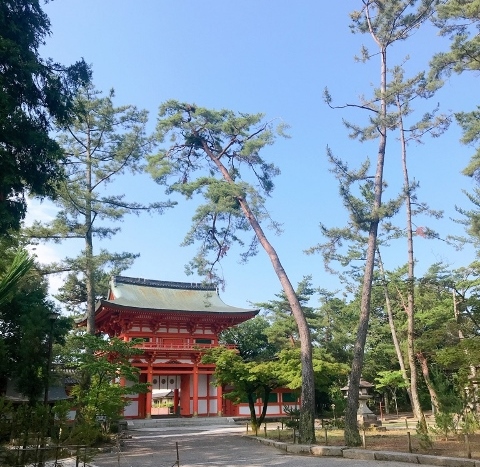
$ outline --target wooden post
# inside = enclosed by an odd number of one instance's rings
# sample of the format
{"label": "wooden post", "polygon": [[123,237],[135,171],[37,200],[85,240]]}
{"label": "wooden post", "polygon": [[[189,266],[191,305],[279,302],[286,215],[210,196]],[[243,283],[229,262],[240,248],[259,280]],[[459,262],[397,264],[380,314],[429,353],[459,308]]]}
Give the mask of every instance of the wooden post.
{"label": "wooden post", "polygon": [[471,459],[472,457],[471,448],[469,440],[469,438],[468,434],[465,434],[464,436],[465,442],[466,454],[468,459]]}
{"label": "wooden post", "polygon": [[280,426],[277,425],[277,429],[278,439],[280,442]]}
{"label": "wooden post", "polygon": [[407,431],[409,428],[408,424],[408,420],[406,416],[405,418],[405,423]]}
{"label": "wooden post", "polygon": [[178,446],[178,442],[176,442],[176,461],[177,467],[180,467],[179,452]]}
{"label": "wooden post", "polygon": [[264,437],[267,438],[267,426],[265,422],[264,427]]}
{"label": "wooden post", "polygon": [[363,427],[362,434],[362,440],[363,448],[366,449],[366,434],[365,427]]}
{"label": "wooden post", "polygon": [[411,437],[410,432],[407,432],[408,444],[408,452],[411,453],[412,453],[412,448]]}
{"label": "wooden post", "polygon": [[327,427],[324,428],[325,438],[325,445],[328,446],[328,432]]}
{"label": "wooden post", "polygon": [[249,429],[249,425],[247,421],[246,426],[246,433],[248,434]]}

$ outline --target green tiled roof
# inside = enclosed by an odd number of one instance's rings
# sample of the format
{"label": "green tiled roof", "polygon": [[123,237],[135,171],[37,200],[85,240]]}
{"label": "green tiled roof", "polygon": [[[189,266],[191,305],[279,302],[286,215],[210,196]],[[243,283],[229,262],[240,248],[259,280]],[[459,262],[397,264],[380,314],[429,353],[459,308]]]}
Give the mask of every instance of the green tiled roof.
{"label": "green tiled roof", "polygon": [[102,300],[102,304],[111,304],[117,306],[132,308],[153,310],[202,312],[215,313],[255,313],[259,310],[241,308],[230,306],[224,303],[220,298],[215,287],[196,283],[171,282],[119,276],[114,276],[110,284],[110,293],[114,297],[109,300]]}

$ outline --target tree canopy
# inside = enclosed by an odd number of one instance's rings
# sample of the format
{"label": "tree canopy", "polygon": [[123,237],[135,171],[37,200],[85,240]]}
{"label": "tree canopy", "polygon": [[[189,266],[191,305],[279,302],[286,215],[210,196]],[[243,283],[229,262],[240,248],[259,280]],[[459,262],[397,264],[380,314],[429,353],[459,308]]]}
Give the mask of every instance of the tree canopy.
{"label": "tree canopy", "polygon": [[10,229],[18,230],[26,212],[26,197],[30,195],[45,196],[54,194],[54,185],[63,175],[59,163],[65,158],[59,146],[50,135],[54,123],[62,125],[70,118],[72,99],[77,84],[89,81],[90,72],[83,60],[71,66],[66,67],[40,57],[39,48],[45,41],[50,32],[50,21],[41,8],[39,0],[4,0],[0,5],[0,120],[0,233],[4,234]]}

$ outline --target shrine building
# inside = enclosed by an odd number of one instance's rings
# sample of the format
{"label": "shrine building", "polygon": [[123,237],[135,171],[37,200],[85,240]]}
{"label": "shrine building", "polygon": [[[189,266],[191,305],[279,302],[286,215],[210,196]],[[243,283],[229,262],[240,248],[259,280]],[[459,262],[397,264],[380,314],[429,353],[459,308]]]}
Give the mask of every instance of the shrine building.
{"label": "shrine building", "polygon": [[201,363],[201,357],[205,350],[218,346],[218,336],[221,331],[254,317],[260,310],[238,308],[227,305],[221,300],[215,287],[194,283],[171,282],[116,276],[111,281],[107,299],[101,301],[96,305],[95,322],[97,331],[129,341],[135,339],[141,339],[139,346],[143,353],[135,358],[131,363],[140,370],[140,381],[150,383],[151,391],[146,394],[134,394],[124,413],[125,418],[149,418],[156,415],[169,414],[180,416],[203,416],[226,415],[222,388],[212,385],[215,366]]}

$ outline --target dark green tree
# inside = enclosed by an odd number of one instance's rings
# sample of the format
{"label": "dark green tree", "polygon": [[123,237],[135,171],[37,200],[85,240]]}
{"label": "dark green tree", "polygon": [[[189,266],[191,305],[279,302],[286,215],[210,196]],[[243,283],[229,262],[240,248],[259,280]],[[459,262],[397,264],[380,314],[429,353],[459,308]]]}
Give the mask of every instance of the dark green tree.
{"label": "dark green tree", "polygon": [[[447,0],[439,4],[435,21],[442,35],[450,38],[450,51],[435,54],[431,62],[431,77],[438,80],[445,76],[450,76],[452,72],[460,74],[466,71],[472,71],[477,72],[480,68],[480,43],[478,33],[480,0]],[[476,110],[468,112],[460,112],[455,115],[457,120],[463,131],[462,142],[470,145],[478,142],[480,138],[480,126],[478,122],[480,107]],[[464,171],[465,175],[474,176],[480,167],[480,147],[473,156],[469,164]]]}
{"label": "dark green tree", "polygon": [[[47,283],[30,261],[32,260],[27,260],[30,264],[28,269],[0,306],[0,383],[3,387],[9,378],[14,382],[17,390],[33,402],[43,394],[46,382],[50,379],[50,375],[46,374],[51,328],[49,317],[51,313],[57,311],[55,306],[48,296]],[[0,264],[0,271],[8,271],[18,255],[16,245],[12,248],[10,240],[2,239],[1,243],[3,254]],[[62,317],[56,321],[53,331],[52,342],[62,342],[71,325],[70,320]],[[29,258],[26,252],[19,255]]]}
{"label": "dark green tree", "polygon": [[[278,349],[298,347],[299,341],[298,329],[288,301],[284,292],[276,294],[277,299],[262,303],[256,303],[255,306],[260,307],[265,313],[270,325],[265,332],[268,337],[269,341],[276,345]],[[296,294],[308,324],[312,341],[315,342],[317,333],[319,332],[319,325],[320,317],[316,310],[307,303],[317,291],[312,287],[311,276],[307,276],[299,283],[296,289]]]}
{"label": "dark green tree", "polygon": [[[309,443],[315,441],[314,420],[314,379],[312,361],[311,341],[308,324],[292,285],[280,261],[279,256],[267,237],[261,223],[269,217],[265,207],[265,196],[269,196],[273,189],[273,178],[280,171],[260,155],[261,149],[274,143],[275,132],[271,122],[262,122],[263,115],[237,114],[229,110],[211,110],[176,101],[168,101],[160,107],[157,129],[157,137],[159,141],[171,140],[171,146],[150,159],[150,171],[156,181],[168,184],[168,190],[178,192],[191,199],[196,193],[202,196],[205,203],[199,206],[193,219],[193,226],[183,243],[191,244],[198,240],[201,245],[198,254],[191,263],[191,269],[210,280],[219,278],[214,269],[235,243],[243,245],[242,232],[253,231],[253,237],[242,258],[246,259],[257,251],[258,243],[264,249],[280,282],[298,327],[303,377],[301,401],[300,438],[302,442]],[[283,125],[276,129],[282,134]]]}
{"label": "dark green tree", "polygon": [[221,333],[219,340],[221,344],[231,345],[235,345],[237,351],[240,357],[245,361],[264,361],[273,359],[280,349],[269,341],[266,332],[270,326],[269,321],[264,316],[259,315],[236,326],[229,328]]}
{"label": "dark green tree", "polygon": [[0,191],[0,234],[4,234],[10,229],[18,230],[27,210],[26,197],[29,195],[42,196],[51,196],[55,193],[54,186],[62,176],[62,171],[58,164],[65,158],[60,147],[52,138],[50,134],[53,122],[64,123],[69,119],[73,94],[78,84],[89,80],[89,71],[83,60],[68,68],[40,57],[38,50],[50,33],[50,23],[38,0],[5,0],[0,3]]}
{"label": "dark green tree", "polygon": [[320,307],[317,313],[320,317],[320,331],[316,338],[316,344],[323,349],[329,354],[333,356],[336,361],[350,364],[352,359],[353,343],[354,345],[356,327],[358,323],[358,304],[355,302],[346,302],[346,300],[338,298],[333,294],[324,290],[320,290]]}
{"label": "dark green tree", "polygon": [[[431,62],[431,79],[441,80],[452,75],[472,71],[477,74],[480,67],[480,42],[478,33],[480,0],[447,0],[439,4],[435,21],[442,35],[450,39],[450,51],[436,53]],[[463,172],[467,176],[476,178],[477,183],[480,179],[480,147],[478,143],[480,139],[480,108],[477,104],[477,109],[455,113],[455,118],[463,133],[461,143],[477,148]],[[458,211],[465,216],[461,222],[466,225],[467,232],[470,237],[468,241],[473,241],[477,244],[480,237],[480,191],[477,185],[471,192],[464,191],[473,206],[470,210],[459,206]]]}

